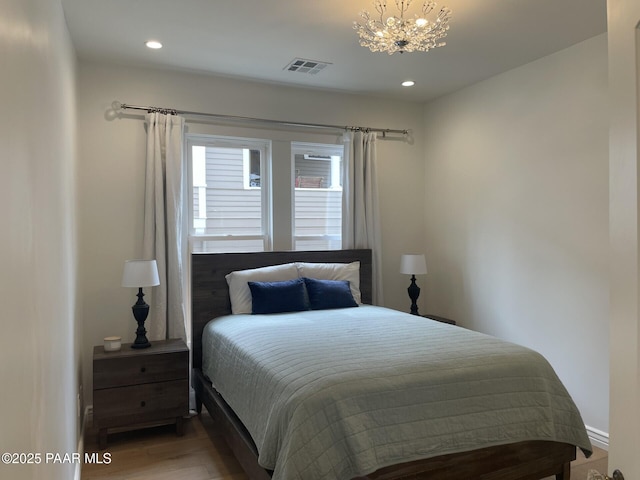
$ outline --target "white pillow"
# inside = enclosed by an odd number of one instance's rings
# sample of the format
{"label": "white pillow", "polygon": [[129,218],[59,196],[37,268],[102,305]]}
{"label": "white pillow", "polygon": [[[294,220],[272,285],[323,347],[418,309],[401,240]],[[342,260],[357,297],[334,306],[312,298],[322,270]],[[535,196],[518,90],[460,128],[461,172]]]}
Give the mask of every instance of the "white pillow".
{"label": "white pillow", "polygon": [[268,282],[290,280],[298,278],[298,271],[294,262],[286,264],[265,267],[231,272],[231,273],[225,276],[228,285],[232,311],[233,314],[252,314],[252,298],[250,289],[248,285],[248,281],[259,282]]}
{"label": "white pillow", "polygon": [[348,280],[350,283],[350,288],[354,299],[358,304],[362,304],[360,288],[360,262],[357,261],[349,263],[312,263],[296,262],[299,276],[323,280]]}

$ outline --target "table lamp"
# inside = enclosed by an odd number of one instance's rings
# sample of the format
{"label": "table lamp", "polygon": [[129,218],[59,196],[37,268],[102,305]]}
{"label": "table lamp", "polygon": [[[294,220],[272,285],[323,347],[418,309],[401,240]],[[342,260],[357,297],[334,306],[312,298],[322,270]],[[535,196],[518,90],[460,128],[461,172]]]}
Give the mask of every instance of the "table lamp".
{"label": "table lamp", "polygon": [[143,287],[156,286],[160,284],[156,260],[126,260],[124,267],[122,282],[122,287],[135,287],[139,289],[137,294],[138,300],[132,307],[133,314],[138,326],[136,333],[136,339],[130,347],[140,349],[150,347],[151,345],[146,336],[146,331],[144,324],[149,312],[149,306],[143,299],[144,295],[143,291]]}
{"label": "table lamp", "polygon": [[420,289],[417,285],[415,275],[422,274],[426,274],[427,270],[425,256],[424,254],[403,254],[401,258],[401,265],[400,272],[403,274],[411,274],[411,283],[407,290],[412,303],[411,304],[411,309],[410,314],[419,315],[418,310],[417,303],[416,303],[420,293]]}

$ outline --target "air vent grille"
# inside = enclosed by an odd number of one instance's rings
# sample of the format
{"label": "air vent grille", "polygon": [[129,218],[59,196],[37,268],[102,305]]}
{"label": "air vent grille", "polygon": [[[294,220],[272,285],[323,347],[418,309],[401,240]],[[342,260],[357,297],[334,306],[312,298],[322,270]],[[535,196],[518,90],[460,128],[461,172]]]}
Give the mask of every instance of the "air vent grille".
{"label": "air vent grille", "polygon": [[284,69],[292,72],[296,72],[314,75],[320,72],[330,64],[329,62],[325,62],[313,60],[304,59],[300,58],[294,58],[288,65],[284,67]]}

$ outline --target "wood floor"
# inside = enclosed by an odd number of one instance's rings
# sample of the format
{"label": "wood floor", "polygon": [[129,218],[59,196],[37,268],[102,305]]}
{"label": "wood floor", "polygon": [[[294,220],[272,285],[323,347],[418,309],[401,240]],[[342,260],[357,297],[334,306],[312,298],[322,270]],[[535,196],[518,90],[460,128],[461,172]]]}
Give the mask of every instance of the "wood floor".
{"label": "wood floor", "polygon": [[104,451],[99,451],[95,431],[88,429],[85,439],[85,452],[106,452],[111,453],[111,461],[110,465],[84,464],[82,470],[82,480],[175,480],[249,480],[223,439],[216,430],[211,419],[204,411],[202,415],[184,420],[184,435],[180,437],[176,436],[174,426],[162,426],[127,432],[109,434],[107,447]]}
{"label": "wood floor", "polygon": [[[210,418],[203,409],[203,414],[185,421],[183,437],[176,437],[174,426],[163,426],[128,432],[109,434],[107,449],[99,452],[95,432],[89,427],[85,440],[85,452],[111,453],[111,464],[84,464],[82,468],[82,480],[211,480],[248,480]],[[596,448],[594,455],[587,460],[579,451],[578,458],[572,465],[572,480],[586,480],[588,470],[592,468],[602,473],[607,471],[607,452]]]}

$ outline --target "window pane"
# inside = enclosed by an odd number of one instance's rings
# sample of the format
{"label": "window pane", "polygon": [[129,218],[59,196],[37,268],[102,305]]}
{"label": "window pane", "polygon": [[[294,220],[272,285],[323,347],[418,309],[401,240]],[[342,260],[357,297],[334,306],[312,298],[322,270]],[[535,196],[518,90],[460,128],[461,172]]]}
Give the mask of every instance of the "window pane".
{"label": "window pane", "polygon": [[341,249],[342,200],[341,172],[342,158],[342,147],[334,145],[318,145],[312,146],[301,144],[293,144],[295,176],[294,212],[294,249],[302,250]]}
{"label": "window pane", "polygon": [[[196,226],[196,234],[210,235],[262,235],[262,209],[259,168],[257,178],[252,181],[250,175],[256,173],[249,170],[249,178],[245,181],[245,165],[260,161],[260,152],[241,148],[231,148],[205,147],[206,187],[194,188],[194,194],[197,189],[199,195],[206,195],[205,205],[193,219],[202,219],[200,225]],[[256,159],[251,163],[252,157]]]}
{"label": "window pane", "polygon": [[249,150],[249,155],[250,159],[249,164],[250,169],[249,176],[249,187],[261,187],[261,172],[260,151],[256,150]]}
{"label": "window pane", "polygon": [[262,251],[265,247],[263,212],[263,195],[261,184],[264,159],[267,145],[254,141],[255,147],[240,139],[218,139],[212,138],[211,142],[206,141],[202,144],[191,146],[191,191],[192,197],[191,240],[192,252],[201,252]]}

